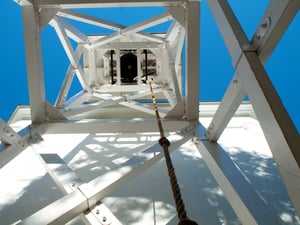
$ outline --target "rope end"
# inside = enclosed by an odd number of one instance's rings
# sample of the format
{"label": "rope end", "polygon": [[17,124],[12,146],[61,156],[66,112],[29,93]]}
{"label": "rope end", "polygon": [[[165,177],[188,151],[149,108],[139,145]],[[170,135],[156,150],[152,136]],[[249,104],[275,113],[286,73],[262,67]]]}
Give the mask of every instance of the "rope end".
{"label": "rope end", "polygon": [[194,221],[189,219],[184,219],[180,221],[179,221],[178,225],[198,225],[197,222]]}

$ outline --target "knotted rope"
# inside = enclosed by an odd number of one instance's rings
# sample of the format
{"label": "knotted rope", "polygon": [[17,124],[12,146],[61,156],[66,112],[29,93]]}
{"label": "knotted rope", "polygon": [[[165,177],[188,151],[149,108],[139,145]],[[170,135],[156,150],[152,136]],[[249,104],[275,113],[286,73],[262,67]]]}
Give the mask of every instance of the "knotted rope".
{"label": "knotted rope", "polygon": [[191,220],[187,217],[187,215],[183,201],[181,195],[180,189],[178,184],[177,179],[173,165],[170,155],[168,147],[170,146],[170,144],[169,140],[165,137],[163,128],[159,114],[158,109],[156,102],[156,101],[152,87],[151,82],[148,81],[149,86],[152,97],[153,106],[155,113],[158,126],[160,134],[159,144],[162,146],[165,158],[167,168],[171,186],[173,195],[175,202],[177,214],[179,221],[178,225],[198,225],[195,221]]}

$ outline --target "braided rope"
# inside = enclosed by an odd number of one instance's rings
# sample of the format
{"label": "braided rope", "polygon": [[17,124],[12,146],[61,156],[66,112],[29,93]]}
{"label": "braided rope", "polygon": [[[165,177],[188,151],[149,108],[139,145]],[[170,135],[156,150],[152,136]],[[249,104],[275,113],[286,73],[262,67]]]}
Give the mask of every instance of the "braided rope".
{"label": "braided rope", "polygon": [[168,147],[170,146],[170,142],[169,141],[164,135],[163,127],[161,121],[158,110],[155,97],[154,94],[151,84],[151,82],[148,82],[150,89],[154,109],[159,130],[160,134],[159,144],[162,146],[164,153],[167,168],[171,186],[173,195],[175,202],[177,214],[179,221],[178,225],[199,225],[194,221],[190,220],[187,216],[187,215],[183,201],[181,196],[181,192],[178,184],[177,179],[173,165],[170,155]]}

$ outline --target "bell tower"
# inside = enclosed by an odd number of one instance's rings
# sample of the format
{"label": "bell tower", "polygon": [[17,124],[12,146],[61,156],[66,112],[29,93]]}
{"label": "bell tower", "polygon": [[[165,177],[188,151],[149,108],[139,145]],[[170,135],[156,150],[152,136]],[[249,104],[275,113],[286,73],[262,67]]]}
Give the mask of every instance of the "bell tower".
{"label": "bell tower", "polygon": [[[0,160],[1,176],[6,178],[13,174],[16,190],[3,184],[3,196],[14,196],[5,202],[15,201],[22,210],[16,210],[14,204],[4,207],[8,212],[5,221],[9,224],[133,224],[178,224],[175,207],[169,186],[167,173],[160,164],[165,158],[160,144],[171,152],[175,170],[179,172],[179,187],[182,191],[189,216],[200,223],[211,224],[259,224],[288,224],[286,218],[298,218],[292,221],[300,224],[298,217],[300,213],[300,142],[299,135],[265,69],[264,65],[300,8],[299,0],[271,0],[250,41],[227,0],[210,0],[206,1],[230,55],[234,73],[221,101],[217,103],[200,103],[200,0],[14,0],[22,8],[29,97],[30,103],[28,107],[18,107],[9,124],[0,119]],[[48,101],[44,66],[46,58],[42,49],[42,34],[46,27],[53,29],[61,45],[54,47],[63,49],[68,63],[54,102]],[[156,14],[130,24],[125,23],[125,18],[135,18],[134,14],[122,13],[133,7],[143,14],[149,7],[158,9]],[[152,105],[154,93],[158,113],[167,138],[161,144],[156,114]],[[109,10],[117,15],[121,23],[102,17],[103,10]],[[272,192],[276,197],[272,199],[261,185],[267,183],[271,187],[277,185]],[[285,208],[281,211],[271,204],[285,201]],[[92,33],[86,32],[85,25],[95,28]],[[74,93],[73,87],[77,81],[78,87]],[[28,174],[32,174],[25,183],[24,179]],[[11,214],[15,220],[7,222]],[[267,173],[265,167],[271,168],[272,172]],[[15,195],[4,192],[15,191]],[[244,103],[245,96],[250,99]],[[54,79],[50,82],[60,82]]]}

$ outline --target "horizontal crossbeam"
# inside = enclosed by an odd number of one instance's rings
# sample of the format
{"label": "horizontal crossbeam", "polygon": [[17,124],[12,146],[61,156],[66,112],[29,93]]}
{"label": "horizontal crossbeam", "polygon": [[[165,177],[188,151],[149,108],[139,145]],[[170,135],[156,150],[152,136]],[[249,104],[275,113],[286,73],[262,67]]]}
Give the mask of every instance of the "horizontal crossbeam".
{"label": "horizontal crossbeam", "polygon": [[[149,1],[139,0],[102,0],[101,1],[97,0],[90,0],[88,1],[82,0],[34,0],[34,4],[40,7],[56,7],[58,6],[62,8],[80,8],[101,7],[110,7],[131,6],[167,6],[173,4],[181,4],[186,3],[189,1],[187,0],[153,0]],[[25,1],[23,0],[25,5],[25,3],[32,2],[30,1]]]}
{"label": "horizontal crossbeam", "polygon": [[[64,224],[81,213],[95,206],[99,201],[124,184],[156,163],[163,158],[163,153],[160,145],[158,143],[140,153],[137,154],[124,163],[109,171],[108,173],[80,186],[74,191],[49,205],[20,222],[19,225],[29,225],[36,224],[37,220],[41,224],[48,224],[57,225]],[[183,136],[174,140],[174,139],[168,151],[172,151],[178,148],[192,137],[192,129],[188,132],[185,132]],[[153,154],[154,151],[158,154]]]}

